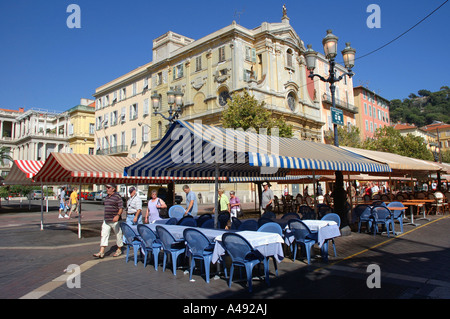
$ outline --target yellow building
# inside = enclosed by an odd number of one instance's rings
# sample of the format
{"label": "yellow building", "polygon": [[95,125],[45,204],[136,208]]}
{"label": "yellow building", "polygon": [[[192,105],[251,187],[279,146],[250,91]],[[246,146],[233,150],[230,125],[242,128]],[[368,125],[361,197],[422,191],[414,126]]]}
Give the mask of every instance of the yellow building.
{"label": "yellow building", "polygon": [[304,43],[291,26],[287,16],[283,15],[281,23],[264,23],[253,29],[247,29],[235,23],[197,40],[180,35],[170,31],[153,40],[153,61],[146,64],[96,89],[94,96],[96,100],[96,153],[141,158],[155,145],[164,134],[168,123],[162,116],[153,114],[151,97],[155,94],[160,96],[162,108],[161,112],[167,114],[168,107],[167,92],[173,90],[182,92],[184,108],[180,119],[191,121],[200,119],[203,124],[220,125],[220,116],[226,105],[227,98],[246,89],[260,101],[264,101],[267,108],[276,116],[284,116],[287,122],[294,126],[294,137],[316,141],[322,141],[321,101],[310,96],[307,87],[307,75],[303,53],[305,49]]}
{"label": "yellow building", "polygon": [[68,132],[69,152],[79,154],[94,154],[95,144],[94,136],[95,130],[95,105],[93,100],[81,99],[81,104],[72,108],[67,111],[69,119]]}

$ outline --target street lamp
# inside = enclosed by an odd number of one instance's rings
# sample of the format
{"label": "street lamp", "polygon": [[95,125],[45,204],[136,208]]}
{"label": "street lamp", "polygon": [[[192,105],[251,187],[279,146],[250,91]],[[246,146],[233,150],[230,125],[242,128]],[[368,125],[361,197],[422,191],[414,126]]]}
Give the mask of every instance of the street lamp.
{"label": "street lamp", "polygon": [[[310,72],[309,78],[319,77],[321,81],[329,83],[332,100],[332,107],[335,108],[335,83],[340,81],[346,76],[352,77],[354,75],[351,70],[354,65],[356,50],[350,47],[350,43],[346,43],[346,48],[342,51],[345,67],[349,71],[336,78],[335,65],[335,59],[337,55],[337,47],[338,37],[332,34],[332,30],[327,30],[327,34],[322,41],[326,59],[328,60],[330,65],[328,78],[325,78],[318,74],[314,74],[314,70],[316,66],[317,53],[313,50],[311,45],[307,45],[307,49],[304,54],[305,56],[307,68]],[[337,130],[337,124],[334,124],[334,145],[339,146]]]}
{"label": "street lamp", "polygon": [[[327,35],[324,37],[322,42],[326,59],[327,59],[330,65],[328,78],[325,78],[320,75],[314,73],[318,53],[313,50],[311,45],[307,45],[307,49],[304,54],[306,62],[306,66],[310,73],[309,77],[313,80],[316,76],[322,81],[330,84],[330,89],[332,100],[332,107],[335,108],[335,83],[340,81],[346,76],[352,77],[355,74],[350,70],[354,67],[356,50],[350,47],[350,43],[346,43],[345,49],[341,52],[344,60],[344,64],[348,71],[336,78],[335,65],[335,59],[337,55],[337,49],[338,37],[332,34],[332,30],[327,30]],[[344,188],[342,171],[335,171],[336,180],[334,194],[335,211],[340,213],[343,226],[347,226],[348,222],[347,215],[345,211],[345,200],[346,196]],[[337,124],[333,122],[334,130],[334,146],[339,147]]]}
{"label": "street lamp", "polygon": [[[167,99],[169,107],[168,114],[169,112],[169,116],[166,116],[160,112],[161,104],[161,95],[154,91],[151,97],[154,116],[158,114],[168,121],[172,124],[179,116],[182,112],[183,102],[183,93],[177,90],[175,90],[171,87],[167,94]],[[174,111],[174,104],[177,107]]]}

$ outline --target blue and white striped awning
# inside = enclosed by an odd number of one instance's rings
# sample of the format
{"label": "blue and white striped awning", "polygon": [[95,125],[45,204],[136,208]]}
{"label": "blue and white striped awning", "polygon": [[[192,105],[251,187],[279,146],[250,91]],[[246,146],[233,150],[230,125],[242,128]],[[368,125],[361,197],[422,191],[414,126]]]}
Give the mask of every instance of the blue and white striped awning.
{"label": "blue and white striped awning", "polygon": [[143,158],[132,165],[125,168],[124,172],[125,176],[148,176],[209,177],[215,176],[216,166],[220,171],[220,176],[231,177],[249,177],[299,175],[332,173],[336,171],[349,172],[391,172],[387,164],[376,162],[354,153],[335,146],[290,138],[283,138],[205,125],[197,122],[192,123],[183,121],[177,121],[171,126],[166,134],[158,144]]}

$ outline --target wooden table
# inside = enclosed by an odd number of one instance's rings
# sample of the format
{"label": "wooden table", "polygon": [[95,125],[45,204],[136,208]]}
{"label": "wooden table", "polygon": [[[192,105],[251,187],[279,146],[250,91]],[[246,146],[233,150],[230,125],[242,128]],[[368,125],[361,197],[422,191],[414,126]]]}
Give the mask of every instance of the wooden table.
{"label": "wooden table", "polygon": [[407,202],[405,203],[411,202],[409,203],[414,203],[423,204],[419,207],[422,207],[423,217],[418,218],[418,220],[425,220],[430,221],[430,219],[426,218],[426,214],[425,205],[427,203],[432,203],[436,201],[432,199],[411,199],[404,202]]}

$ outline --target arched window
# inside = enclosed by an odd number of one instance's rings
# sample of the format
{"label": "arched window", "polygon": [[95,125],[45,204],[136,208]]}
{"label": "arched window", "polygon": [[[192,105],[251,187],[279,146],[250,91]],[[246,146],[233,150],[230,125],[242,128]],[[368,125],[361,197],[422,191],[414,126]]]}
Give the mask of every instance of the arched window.
{"label": "arched window", "polygon": [[286,59],[287,67],[292,68],[293,68],[293,51],[290,49],[288,49],[286,53]]}
{"label": "arched window", "polygon": [[296,98],[294,92],[290,92],[287,97],[287,103],[289,107],[289,109],[293,112],[295,111],[296,107]]}
{"label": "arched window", "polygon": [[230,99],[231,99],[231,97],[228,90],[226,89],[224,89],[219,92],[219,105],[223,107],[224,106],[227,104],[227,100]]}

